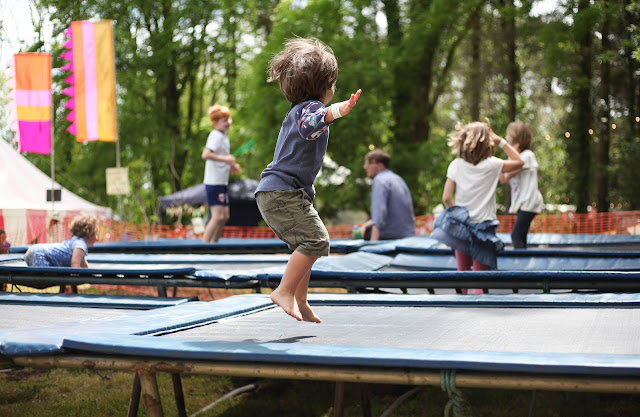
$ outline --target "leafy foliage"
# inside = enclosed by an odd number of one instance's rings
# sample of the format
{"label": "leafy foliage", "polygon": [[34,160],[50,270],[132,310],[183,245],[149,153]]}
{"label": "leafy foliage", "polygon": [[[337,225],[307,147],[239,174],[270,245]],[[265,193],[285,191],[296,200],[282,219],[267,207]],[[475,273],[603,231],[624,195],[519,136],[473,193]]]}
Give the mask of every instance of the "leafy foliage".
{"label": "leafy foliage", "polygon": [[[202,181],[204,165],[200,155],[211,127],[205,112],[215,101],[232,107],[233,123],[230,133],[232,151],[253,139],[254,149],[238,158],[245,177],[256,178],[271,160],[278,132],[289,105],[275,83],[266,83],[268,62],[292,36],[316,37],[333,47],[340,69],[335,100],[343,100],[360,87],[364,92],[354,112],[332,125],[328,156],[351,173],[338,183],[317,180],[317,207],[327,221],[345,209],[367,214],[369,189],[362,166],[364,155],[375,146],[392,154],[392,169],[404,177],[412,190],[417,215],[427,213],[440,203],[447,165],[452,158],[445,139],[458,122],[470,122],[477,111],[480,119],[489,118],[495,131],[503,135],[509,120],[509,88],[515,88],[517,119],[529,122],[534,132],[534,148],[540,164],[540,187],[547,203],[574,203],[582,211],[596,199],[596,160],[601,108],[598,99],[602,62],[610,63],[612,81],[609,123],[617,122],[617,129],[611,130],[608,196],[614,208],[637,209],[640,147],[640,110],[638,0],[570,1],[544,15],[533,15],[534,0],[521,1],[375,0],[236,0],[147,0],[70,2],[61,0],[37,0],[35,9],[53,25],[53,38],[33,45],[31,50],[52,50],[55,68],[61,68],[62,33],[73,20],[114,20],[121,166],[129,167],[132,194],[119,198],[106,195],[105,169],[116,165],[116,148],[110,143],[78,144],[68,132],[62,90],[67,74],[54,70],[55,144],[56,180],[94,203],[110,205],[127,220],[140,223],[157,222],[156,207],[158,197],[196,184]],[[506,72],[510,58],[504,22],[511,18],[515,25],[515,50],[518,78],[513,81]],[[5,140],[10,139],[8,114],[0,109],[0,133]],[[48,157],[27,156],[44,171],[49,172]],[[608,44],[599,38],[605,21],[609,22]],[[326,166],[320,174],[328,179],[333,169]]]}

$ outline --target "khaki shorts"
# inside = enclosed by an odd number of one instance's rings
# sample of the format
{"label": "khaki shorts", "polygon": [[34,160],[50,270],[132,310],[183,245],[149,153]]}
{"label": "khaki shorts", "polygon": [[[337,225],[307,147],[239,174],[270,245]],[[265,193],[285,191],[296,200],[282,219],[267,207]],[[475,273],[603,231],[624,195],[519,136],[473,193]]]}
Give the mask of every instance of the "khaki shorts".
{"label": "khaki shorts", "polygon": [[285,242],[291,250],[296,250],[306,255],[313,256],[328,256],[330,251],[330,238],[326,228],[312,204],[309,200],[308,195],[303,189],[298,190],[257,192],[256,201],[263,218],[267,224],[281,240]]}

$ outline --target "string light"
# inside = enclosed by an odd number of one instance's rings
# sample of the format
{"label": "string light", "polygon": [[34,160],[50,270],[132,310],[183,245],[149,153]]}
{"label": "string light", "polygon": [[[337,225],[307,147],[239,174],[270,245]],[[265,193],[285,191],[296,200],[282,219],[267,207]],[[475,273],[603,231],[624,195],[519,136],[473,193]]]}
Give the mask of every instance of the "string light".
{"label": "string light", "polygon": [[459,121],[457,124],[456,122],[455,128],[456,130],[460,130],[461,128],[461,124]]}
{"label": "string light", "polygon": [[635,118],[636,122],[640,122],[640,116],[638,116]]}
{"label": "string light", "polygon": [[550,135],[546,134],[548,135],[545,135],[545,140],[549,141],[550,139]]}
{"label": "string light", "polygon": [[565,136],[566,138],[570,138],[571,135],[570,132],[566,131],[568,132],[565,132]]}
{"label": "string light", "polygon": [[593,135],[594,132],[593,129],[589,129],[588,132],[590,135]]}
{"label": "string light", "polygon": [[375,145],[371,144],[368,146],[368,147],[370,151],[371,151],[375,149]]}
{"label": "string light", "polygon": [[613,130],[614,129],[615,130],[617,126],[614,122],[611,126]]}

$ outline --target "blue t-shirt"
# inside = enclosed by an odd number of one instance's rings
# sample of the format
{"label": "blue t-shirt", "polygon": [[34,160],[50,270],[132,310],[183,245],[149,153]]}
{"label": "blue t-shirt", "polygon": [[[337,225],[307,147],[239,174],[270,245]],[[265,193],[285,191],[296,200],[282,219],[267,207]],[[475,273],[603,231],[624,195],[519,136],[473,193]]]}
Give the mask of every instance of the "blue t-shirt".
{"label": "blue t-shirt", "polygon": [[384,169],[377,174],[373,179],[371,199],[371,216],[372,224],[377,226],[380,231],[380,239],[398,239],[413,236],[415,233],[415,218],[411,194],[406,184],[402,178],[388,169]]}
{"label": "blue t-shirt", "polygon": [[25,261],[28,266],[47,266],[70,267],[73,251],[77,248],[82,249],[86,255],[88,252],[88,246],[84,238],[75,236],[70,239],[60,243],[48,244],[37,244],[30,247],[25,256]]}
{"label": "blue t-shirt", "polygon": [[304,189],[313,202],[315,191],[313,184],[317,175],[321,168],[328,144],[329,130],[329,125],[324,122],[324,117],[328,110],[320,101],[313,100],[293,105],[284,119],[277,141],[273,160],[261,174],[261,180],[255,192],[264,191],[283,191]]}

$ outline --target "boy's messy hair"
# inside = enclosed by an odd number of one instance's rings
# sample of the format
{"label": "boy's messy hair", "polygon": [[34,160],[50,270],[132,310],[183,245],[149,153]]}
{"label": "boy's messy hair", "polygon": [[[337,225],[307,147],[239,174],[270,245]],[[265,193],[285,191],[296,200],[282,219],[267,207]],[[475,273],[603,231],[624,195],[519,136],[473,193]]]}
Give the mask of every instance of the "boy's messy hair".
{"label": "boy's messy hair", "polygon": [[284,50],[273,57],[269,64],[268,77],[269,82],[277,80],[281,90],[289,102],[296,104],[309,100],[320,100],[328,89],[336,82],[338,73],[338,65],[332,49],[316,38],[296,38],[286,41]]}
{"label": "boy's messy hair", "polygon": [[70,225],[70,231],[71,235],[83,238],[87,238],[96,236],[98,232],[98,221],[96,217],[87,215],[81,215],[74,218]]}
{"label": "boy's messy hair", "polygon": [[218,120],[223,118],[227,118],[231,116],[231,113],[229,108],[216,103],[216,104],[208,108],[208,115],[211,121],[214,122]]}
{"label": "boy's messy hair", "polygon": [[488,124],[479,122],[473,122],[464,126],[461,130],[457,130],[450,133],[448,141],[448,145],[452,148],[452,153],[457,155],[461,158],[470,163],[476,165],[483,160],[494,155],[493,142],[499,138],[496,134],[492,132]]}
{"label": "boy's messy hair", "polygon": [[510,122],[507,128],[507,135],[510,135],[513,139],[513,141],[519,145],[519,150],[523,151],[531,148],[532,136],[532,132],[528,124],[518,121]]}

